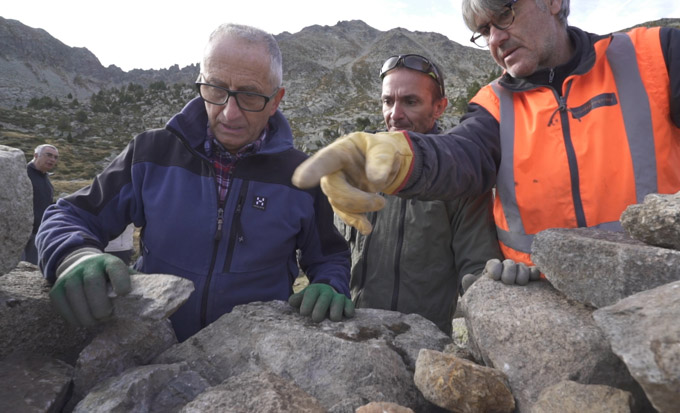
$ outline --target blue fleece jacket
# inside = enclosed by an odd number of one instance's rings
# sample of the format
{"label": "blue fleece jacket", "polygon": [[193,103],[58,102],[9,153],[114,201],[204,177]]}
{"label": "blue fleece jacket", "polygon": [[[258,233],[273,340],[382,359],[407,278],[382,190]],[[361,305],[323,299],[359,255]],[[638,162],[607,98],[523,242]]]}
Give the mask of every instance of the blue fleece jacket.
{"label": "blue fleece jacket", "polygon": [[47,210],[37,238],[41,269],[48,281],[55,282],[57,265],[69,254],[82,247],[95,247],[101,250],[131,222],[141,228],[141,257],[134,267],[140,272],[173,274],[192,280],[196,289],[189,299],[171,318],[178,340],[183,341],[237,305],[255,301],[286,300],[292,292],[292,285],[299,272],[298,265],[314,283],[326,283],[349,297],[349,251],[346,243],[334,226],[332,209],[319,187],[309,190],[298,189],[291,184],[292,172],[307,156],[294,148],[291,130],[284,116],[278,111],[269,120],[267,137],[259,151],[238,161],[233,169],[233,178],[223,211],[219,208],[214,170],[203,149],[208,120],[202,99],[196,98],[170,120],[164,129],[147,131],[135,137],[121,154],[87,187],[59,201]]}

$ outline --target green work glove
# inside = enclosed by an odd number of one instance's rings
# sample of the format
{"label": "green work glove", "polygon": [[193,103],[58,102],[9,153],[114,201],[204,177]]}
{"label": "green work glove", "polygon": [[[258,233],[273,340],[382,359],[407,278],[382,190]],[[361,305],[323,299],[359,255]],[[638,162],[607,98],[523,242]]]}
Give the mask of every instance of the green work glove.
{"label": "green work glove", "polygon": [[329,317],[331,321],[341,321],[343,316],[350,318],[354,316],[354,305],[352,301],[343,294],[336,292],[334,288],[329,285],[321,283],[312,283],[301,291],[290,296],[288,301],[291,306],[300,309],[300,314],[304,316],[311,315],[313,322],[319,322],[323,320],[330,311]]}
{"label": "green work glove", "polygon": [[97,250],[88,248],[76,251],[67,257],[57,271],[58,278],[49,294],[51,301],[59,313],[71,324],[75,326],[92,326],[110,316],[113,310],[113,305],[108,294],[108,284],[110,283],[114,293],[118,295],[124,295],[129,293],[131,289],[130,270],[126,264],[117,257],[110,254],[102,253]]}

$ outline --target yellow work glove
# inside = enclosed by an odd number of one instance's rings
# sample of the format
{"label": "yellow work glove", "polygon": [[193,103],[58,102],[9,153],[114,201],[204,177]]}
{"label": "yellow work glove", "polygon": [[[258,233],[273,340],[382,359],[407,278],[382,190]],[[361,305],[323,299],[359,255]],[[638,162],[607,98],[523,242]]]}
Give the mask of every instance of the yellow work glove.
{"label": "yellow work glove", "polygon": [[390,194],[396,193],[403,185],[408,177],[413,161],[413,152],[406,132],[381,132],[375,134],[356,132],[341,137],[302,163],[296,170],[292,178],[293,184],[301,188],[309,188],[320,184],[336,214],[346,223],[356,228],[363,234],[371,233],[372,228],[365,216],[366,212],[379,210],[384,206],[385,200],[378,192]]}

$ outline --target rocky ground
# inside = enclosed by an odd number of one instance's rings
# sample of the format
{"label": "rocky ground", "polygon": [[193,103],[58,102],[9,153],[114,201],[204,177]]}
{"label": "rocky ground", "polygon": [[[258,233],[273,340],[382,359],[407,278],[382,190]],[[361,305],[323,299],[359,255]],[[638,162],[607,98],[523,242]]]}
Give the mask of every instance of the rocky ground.
{"label": "rocky ground", "polygon": [[239,306],[183,343],[177,343],[167,318],[194,289],[190,282],[171,275],[136,275],[130,296],[116,298],[114,319],[96,329],[76,329],[67,325],[52,309],[47,294],[50,289],[35,266],[17,260],[30,231],[30,205],[22,152],[0,146],[0,179],[8,184],[0,187],[0,234],[0,310],[0,411],[30,410],[35,411],[162,411],[166,412],[255,411],[399,412],[474,411],[523,412],[675,412],[680,404],[680,366],[677,355],[680,344],[680,224],[680,195],[649,195],[642,204],[630,206],[621,217],[624,234],[584,229],[550,229],[537,234],[531,255],[546,279],[512,287],[482,276],[460,300],[462,318],[454,319],[454,336],[448,337],[423,317],[381,310],[359,309],[355,318],[340,322],[313,323],[284,302],[255,303]]}

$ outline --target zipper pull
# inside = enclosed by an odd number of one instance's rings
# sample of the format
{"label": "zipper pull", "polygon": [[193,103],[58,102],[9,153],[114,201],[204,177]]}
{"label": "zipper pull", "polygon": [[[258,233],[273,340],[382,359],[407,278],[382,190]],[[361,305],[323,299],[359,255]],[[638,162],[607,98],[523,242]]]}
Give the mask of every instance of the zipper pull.
{"label": "zipper pull", "polygon": [[553,81],[555,73],[553,68],[550,68],[549,77],[548,81],[551,85]]}
{"label": "zipper pull", "polygon": [[238,200],[234,216],[235,217],[234,222],[236,238],[239,243],[243,243],[245,239],[243,233],[241,223],[241,215],[243,208],[244,201],[244,197],[240,196]]}
{"label": "zipper pull", "polygon": [[214,238],[216,242],[217,241],[221,240],[222,234],[222,229],[224,213],[223,207],[222,209],[221,206],[218,210],[217,225],[217,230]]}

